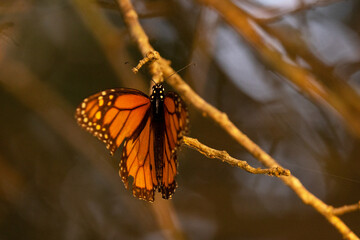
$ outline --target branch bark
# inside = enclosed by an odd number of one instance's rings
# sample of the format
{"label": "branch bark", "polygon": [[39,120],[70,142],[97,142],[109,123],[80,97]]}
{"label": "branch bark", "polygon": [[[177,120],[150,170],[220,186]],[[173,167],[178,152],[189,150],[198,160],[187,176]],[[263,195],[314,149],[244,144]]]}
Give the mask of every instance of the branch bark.
{"label": "branch bark", "polygon": [[356,211],[360,211],[360,201],[356,203],[351,205],[346,205],[341,207],[335,208],[332,209],[332,213],[335,215],[341,215],[352,212]]}
{"label": "branch bark", "polygon": [[268,168],[268,169],[255,168],[251,166],[245,161],[236,159],[230,156],[226,151],[222,151],[211,148],[201,143],[196,139],[188,137],[184,137],[183,142],[189,147],[194,149],[198,151],[209,158],[216,158],[233,166],[238,167],[250,173],[257,174],[266,174],[266,175],[279,177],[280,176],[290,176],[291,172],[287,169],[284,169],[281,167]]}

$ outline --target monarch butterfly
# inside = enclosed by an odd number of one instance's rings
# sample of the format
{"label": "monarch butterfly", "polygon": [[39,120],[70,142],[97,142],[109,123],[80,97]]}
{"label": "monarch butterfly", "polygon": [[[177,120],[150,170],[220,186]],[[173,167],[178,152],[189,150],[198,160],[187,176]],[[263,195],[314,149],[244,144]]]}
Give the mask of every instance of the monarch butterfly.
{"label": "monarch butterfly", "polygon": [[154,201],[154,194],[156,189],[161,192],[164,199],[171,198],[177,186],[175,179],[177,172],[177,162],[176,151],[181,141],[182,137],[187,132],[188,118],[188,112],[185,104],[181,98],[174,92],[164,92],[164,88],[162,84],[155,84],[152,89],[152,93],[149,97],[141,91],[134,89],[122,88],[106,90],[95,94],[83,100],[83,101],[76,110],[76,118],[79,125],[84,128],[106,144],[112,156],[119,147],[124,141],[119,173],[127,189],[129,176],[133,177],[132,193],[135,197],[152,202]]}

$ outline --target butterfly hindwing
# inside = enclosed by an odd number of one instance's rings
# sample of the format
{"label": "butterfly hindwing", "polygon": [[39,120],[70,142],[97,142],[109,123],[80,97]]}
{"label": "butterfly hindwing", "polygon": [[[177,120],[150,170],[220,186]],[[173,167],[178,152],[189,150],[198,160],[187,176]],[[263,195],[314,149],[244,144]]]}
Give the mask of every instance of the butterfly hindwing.
{"label": "butterfly hindwing", "polygon": [[151,125],[151,119],[147,118],[144,126],[139,133],[134,135],[130,138],[125,140],[122,158],[120,162],[120,175],[124,183],[126,188],[128,187],[128,177],[131,176],[133,177],[133,183],[132,190],[134,196],[140,199],[146,200],[151,202],[154,201],[154,191],[158,185],[155,171],[154,148],[154,133],[153,129]]}

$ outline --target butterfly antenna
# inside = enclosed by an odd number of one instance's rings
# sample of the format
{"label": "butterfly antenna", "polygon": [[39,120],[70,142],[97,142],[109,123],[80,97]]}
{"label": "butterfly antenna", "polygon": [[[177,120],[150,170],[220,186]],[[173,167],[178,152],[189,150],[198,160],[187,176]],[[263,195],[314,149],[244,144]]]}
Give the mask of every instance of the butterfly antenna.
{"label": "butterfly antenna", "polygon": [[165,78],[165,80],[180,72],[189,67],[192,65],[196,66],[194,65],[197,65],[195,63],[191,63],[187,65],[178,70]]}
{"label": "butterfly antenna", "polygon": [[[169,78],[175,74],[176,74],[191,66],[191,65],[195,65],[193,66],[197,65],[195,63],[191,63],[187,65],[176,71],[170,75],[165,78],[164,81]],[[152,79],[151,79],[154,84],[156,85],[157,83]]]}
{"label": "butterfly antenna", "polygon": [[156,85],[157,84],[151,77],[151,81]]}

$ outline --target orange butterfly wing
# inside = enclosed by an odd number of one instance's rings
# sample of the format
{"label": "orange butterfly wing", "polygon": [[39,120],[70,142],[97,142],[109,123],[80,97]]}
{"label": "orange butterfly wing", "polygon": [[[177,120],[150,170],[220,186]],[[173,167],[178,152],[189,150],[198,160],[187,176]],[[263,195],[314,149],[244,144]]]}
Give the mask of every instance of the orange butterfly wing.
{"label": "orange butterfly wing", "polygon": [[176,153],[177,149],[181,142],[183,135],[187,132],[188,120],[188,112],[185,104],[177,94],[173,92],[168,92],[165,97],[164,104],[165,132],[164,133],[163,157],[162,170],[162,175],[160,180],[159,178],[159,190],[162,194],[162,197],[166,199],[171,198],[176,189],[177,185],[175,178],[177,174],[177,166],[178,166]]}
{"label": "orange butterfly wing", "polygon": [[134,133],[139,127],[145,117],[149,113],[150,107],[150,101],[147,95],[137,90],[121,88],[119,89],[114,89],[106,90],[91,96],[85,99],[76,110],[76,117],[78,124],[104,142],[112,155],[125,139],[133,135]]}

